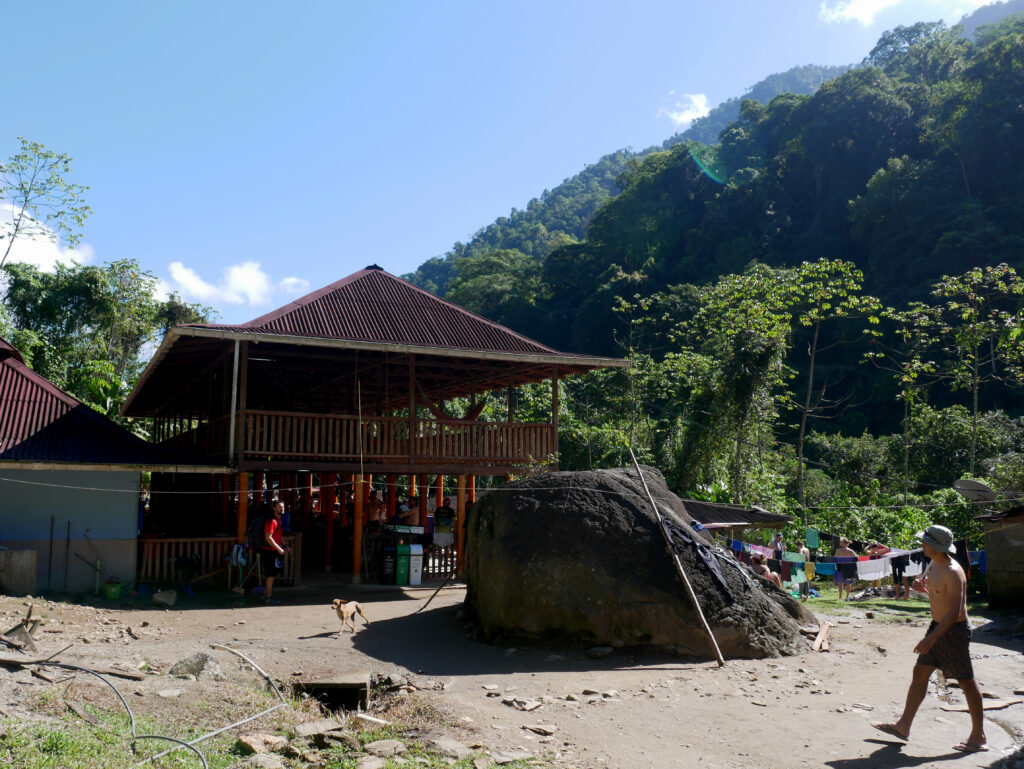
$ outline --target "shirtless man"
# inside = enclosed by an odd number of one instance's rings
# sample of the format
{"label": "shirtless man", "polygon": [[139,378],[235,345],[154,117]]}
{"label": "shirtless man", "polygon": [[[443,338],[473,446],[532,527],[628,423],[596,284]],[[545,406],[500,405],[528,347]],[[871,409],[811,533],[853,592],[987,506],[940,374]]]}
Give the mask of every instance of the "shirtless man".
{"label": "shirtless man", "polygon": [[755,573],[772,582],[778,587],[782,589],[781,579],[778,573],[771,571],[768,566],[764,561],[764,556],[758,553],[752,553],[751,558],[752,569]]}
{"label": "shirtless man", "polygon": [[377,490],[374,489],[369,492],[369,496],[367,504],[367,526],[370,531],[379,531],[381,526],[384,506]]}
{"label": "shirtless man", "polygon": [[934,525],[918,535],[925,554],[932,559],[930,574],[915,581],[914,588],[929,595],[932,620],[925,636],[913,649],[918,655],[902,716],[894,723],[872,723],[876,729],[904,741],[908,739],[913,719],[927,691],[928,679],[938,667],[947,678],[956,679],[965,695],[971,717],[972,729],[967,739],[953,746],[954,750],[971,753],[988,750],[984,729],[982,696],[975,679],[969,651],[971,632],[967,617],[966,598],[966,577],[961,566],[949,556],[956,553],[952,532],[946,527]]}
{"label": "shirtless man", "polygon": [[[839,599],[843,600],[843,592],[844,586],[846,591],[846,599],[849,599],[856,581],[856,576],[848,577],[849,565],[845,571],[842,567],[847,564],[840,563],[837,567],[837,580],[839,591]],[[853,557],[855,560],[858,554],[849,547],[850,540],[845,537],[840,537],[840,547],[836,548],[834,552],[834,556],[839,557]],[[856,574],[855,563],[852,572]]]}

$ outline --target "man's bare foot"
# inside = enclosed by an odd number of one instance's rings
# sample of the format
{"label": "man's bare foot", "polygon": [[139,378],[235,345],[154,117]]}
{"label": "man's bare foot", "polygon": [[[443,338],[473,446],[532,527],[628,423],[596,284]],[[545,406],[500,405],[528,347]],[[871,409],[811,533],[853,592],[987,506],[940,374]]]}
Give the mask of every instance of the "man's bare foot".
{"label": "man's bare foot", "polygon": [[984,739],[979,742],[974,742],[968,739],[953,746],[953,749],[965,753],[972,753],[988,751],[989,749],[987,743]]}
{"label": "man's bare foot", "polygon": [[909,733],[905,734],[899,730],[895,724],[879,722],[871,723],[871,726],[887,735],[901,740],[905,742],[909,739]]}

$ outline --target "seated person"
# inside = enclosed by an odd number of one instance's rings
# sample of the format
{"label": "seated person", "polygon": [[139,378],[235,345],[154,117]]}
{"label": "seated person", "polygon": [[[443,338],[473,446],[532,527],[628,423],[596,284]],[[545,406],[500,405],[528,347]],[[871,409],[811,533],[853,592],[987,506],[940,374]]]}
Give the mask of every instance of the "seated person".
{"label": "seated person", "polygon": [[782,590],[782,584],[781,579],[778,573],[771,571],[765,562],[764,556],[758,553],[751,553],[751,566],[754,572],[760,576],[772,582]]}
{"label": "seated person", "polygon": [[407,501],[402,503],[399,507],[397,518],[398,523],[404,525],[418,525],[419,516],[418,503],[415,497],[410,497]]}

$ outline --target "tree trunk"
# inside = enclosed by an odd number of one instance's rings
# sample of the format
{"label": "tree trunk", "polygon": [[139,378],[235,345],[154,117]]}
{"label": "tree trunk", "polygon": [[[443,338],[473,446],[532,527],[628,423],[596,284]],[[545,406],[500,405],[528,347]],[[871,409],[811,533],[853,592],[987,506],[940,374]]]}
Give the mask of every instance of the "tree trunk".
{"label": "tree trunk", "polygon": [[798,439],[798,465],[797,469],[798,477],[798,499],[802,507],[805,503],[804,468],[804,444],[808,417],[811,406],[814,373],[816,357],[816,349],[820,327],[820,322],[816,322],[810,350],[810,357],[807,387],[801,417]]}

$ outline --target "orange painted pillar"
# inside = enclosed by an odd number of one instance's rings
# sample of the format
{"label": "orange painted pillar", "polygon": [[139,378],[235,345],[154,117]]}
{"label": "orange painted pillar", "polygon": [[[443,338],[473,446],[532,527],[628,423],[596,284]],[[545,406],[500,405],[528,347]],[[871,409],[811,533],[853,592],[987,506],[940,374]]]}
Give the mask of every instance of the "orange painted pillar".
{"label": "orange painted pillar", "polygon": [[331,571],[332,567],[333,540],[336,517],[335,502],[337,498],[336,487],[337,475],[329,472],[326,476],[326,483],[322,486],[320,495],[323,513],[326,523],[325,552],[325,571]]}
{"label": "orange painted pillar", "polygon": [[457,482],[456,532],[456,569],[460,572],[464,571],[465,565],[466,531],[466,498],[467,484],[465,475],[459,475]]}
{"label": "orange painted pillar", "polygon": [[419,516],[417,525],[426,526],[428,513],[428,503],[429,489],[428,476],[424,475],[421,478],[421,492],[418,498],[419,506]]}
{"label": "orange painted pillar", "polygon": [[409,476],[409,493],[408,491],[410,497],[417,497],[417,486],[416,477],[414,474]]}
{"label": "orange painted pillar", "polygon": [[249,473],[239,473],[238,513],[237,517],[236,540],[239,543],[244,542],[248,521],[248,497],[249,477]]}
{"label": "orange painted pillar", "polygon": [[476,502],[476,479],[475,475],[470,475],[468,479],[467,502],[470,506]]}
{"label": "orange painted pillar", "polygon": [[352,580],[353,584],[357,584],[361,581],[362,563],[362,544],[364,520],[364,500],[367,492],[363,476],[356,475],[353,535]]}
{"label": "orange painted pillar", "polygon": [[435,507],[440,507],[443,503],[444,490],[445,476],[440,474],[436,477],[435,500],[436,498]]}
{"label": "orange painted pillar", "polygon": [[397,477],[393,474],[386,475],[386,493],[385,497],[386,503],[386,521],[391,522],[394,518],[396,510],[397,486]]}
{"label": "orange painted pillar", "polygon": [[363,478],[363,484],[364,482],[363,491],[364,503],[369,501],[369,497],[370,491],[372,490],[373,478],[373,474],[366,474]]}

